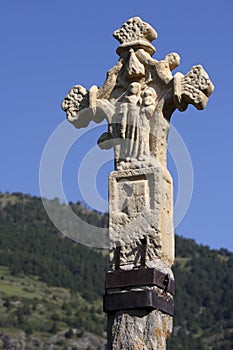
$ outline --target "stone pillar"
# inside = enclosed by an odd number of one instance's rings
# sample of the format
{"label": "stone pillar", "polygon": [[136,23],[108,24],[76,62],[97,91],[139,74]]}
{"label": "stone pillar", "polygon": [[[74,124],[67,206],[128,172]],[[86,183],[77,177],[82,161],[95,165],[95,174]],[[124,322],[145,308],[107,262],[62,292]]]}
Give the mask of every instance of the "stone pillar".
{"label": "stone pillar", "polygon": [[104,297],[104,308],[108,315],[108,349],[166,349],[166,341],[172,330],[174,279],[171,268],[174,258],[174,238],[172,220],[173,203],[172,196],[172,180],[170,174],[159,163],[147,168],[114,171],[109,176],[109,209],[110,221],[109,225],[110,241],[110,268],[106,275],[106,293]]}
{"label": "stone pillar", "polygon": [[94,85],[89,91],[79,85],[73,87],[62,103],[62,108],[66,113],[68,121],[78,128],[87,126],[91,120],[99,123],[105,118],[108,123],[108,129],[97,141],[101,149],[114,148],[115,170],[109,175],[109,227],[110,243],[109,270],[106,274],[106,289],[104,297],[104,309],[108,316],[108,350],[142,350],[165,350],[167,339],[172,331],[173,309],[173,298],[175,290],[174,276],[171,269],[174,259],[173,200],[173,191],[172,180],[166,164],[167,140],[171,116],[175,109],[183,111],[191,104],[200,109],[205,108],[214,87],[204,69],[199,65],[195,66],[185,75],[177,72],[173,77],[172,72],[180,63],[180,56],[176,53],[169,53],[160,62],[151,57],[156,51],[151,42],[158,37],[156,31],[148,24],[138,17],[134,17],[125,22],[121,28],[115,31],[113,35],[121,43],[117,50],[119,59],[115,66],[109,70],[104,86],[98,88]]}

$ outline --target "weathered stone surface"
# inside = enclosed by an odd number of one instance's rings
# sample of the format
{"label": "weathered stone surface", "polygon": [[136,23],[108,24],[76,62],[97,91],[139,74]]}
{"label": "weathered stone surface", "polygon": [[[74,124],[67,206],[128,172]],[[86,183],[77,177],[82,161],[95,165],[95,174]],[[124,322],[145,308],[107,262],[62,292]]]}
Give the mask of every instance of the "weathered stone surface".
{"label": "weathered stone surface", "polygon": [[172,331],[172,317],[161,312],[162,311],[154,310],[149,312],[144,310],[138,310],[126,311],[122,310],[113,315],[108,315],[108,331],[110,340],[112,345],[107,350],[117,350],[121,349],[128,350],[166,350],[166,342]]}
{"label": "weathered stone surface", "polygon": [[[177,73],[173,76],[172,72],[180,63],[180,56],[174,52],[167,54],[163,60],[159,61],[151,57],[156,51],[151,42],[157,38],[157,33],[152,27],[137,16],[125,22],[122,27],[114,32],[114,37],[121,43],[116,52],[120,57],[115,66],[109,70],[106,80],[102,87],[92,86],[89,91],[79,85],[74,86],[64,100],[62,106],[67,115],[67,119],[77,128],[84,127],[92,120],[98,123],[105,119],[108,123],[108,130],[98,139],[98,145],[103,149],[114,148],[115,170],[109,176],[109,199],[110,269],[111,273],[119,269],[126,270],[154,268],[165,274],[164,287],[156,285],[128,285],[105,289],[107,298],[113,300],[120,293],[121,301],[124,295],[143,295],[133,291],[153,289],[153,293],[145,291],[144,295],[157,295],[171,301],[173,297],[166,288],[166,280],[173,277],[171,267],[174,260],[173,205],[173,191],[172,180],[166,165],[167,140],[172,113],[177,109],[184,111],[190,103],[198,109],[204,109],[214,87],[202,66],[196,65],[185,75]],[[119,310],[108,314],[108,349],[151,350],[166,349],[166,340],[172,331],[172,317],[166,314],[166,308],[158,307],[153,310],[142,309],[122,310],[117,306],[111,310]],[[140,301],[134,304],[140,305]]]}
{"label": "weathered stone surface", "polygon": [[[146,248],[146,265],[154,266],[159,258],[170,267],[174,259],[174,239],[172,219],[173,217],[173,203],[172,180],[169,172],[158,163],[156,166],[146,168],[117,171],[111,173],[109,179],[109,206],[110,220],[109,224],[110,244],[110,264],[113,270],[116,265],[121,268],[129,269],[141,266],[142,254],[142,241]],[[122,248],[117,250],[120,254],[116,254],[117,245]]]}

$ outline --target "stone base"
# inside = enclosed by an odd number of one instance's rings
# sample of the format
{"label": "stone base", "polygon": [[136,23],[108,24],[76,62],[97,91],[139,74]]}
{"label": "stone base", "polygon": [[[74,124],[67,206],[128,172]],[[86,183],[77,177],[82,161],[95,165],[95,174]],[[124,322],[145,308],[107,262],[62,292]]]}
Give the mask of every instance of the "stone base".
{"label": "stone base", "polygon": [[166,350],[166,342],[172,331],[173,317],[165,314],[158,310],[149,311],[141,310],[124,310],[113,314],[108,314],[108,341],[107,350]]}

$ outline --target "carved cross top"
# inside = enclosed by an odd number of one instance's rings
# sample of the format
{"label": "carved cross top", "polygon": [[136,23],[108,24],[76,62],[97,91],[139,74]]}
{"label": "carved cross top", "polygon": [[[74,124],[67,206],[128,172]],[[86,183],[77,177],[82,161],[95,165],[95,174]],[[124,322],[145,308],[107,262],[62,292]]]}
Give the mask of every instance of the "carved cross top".
{"label": "carved cross top", "polygon": [[157,38],[157,33],[151,26],[138,17],[134,17],[125,22],[121,28],[115,31],[113,35],[121,44],[117,49],[117,53],[120,57],[115,66],[108,71],[106,80],[102,87],[92,86],[89,91],[79,85],[73,87],[62,103],[62,108],[66,113],[68,121],[78,128],[87,126],[91,120],[98,123],[106,119],[108,123],[108,131],[101,135],[98,141],[99,146],[103,149],[114,148],[116,170],[153,166],[154,162],[159,162],[162,166],[166,166],[166,152],[170,118],[176,108],[183,112],[190,103],[199,109],[205,108],[214,87],[205,71],[201,65],[194,66],[185,76],[179,72],[172,76],[172,70],[180,64],[180,56],[176,53],[170,53],[160,62],[151,57],[156,51],[151,42]]}

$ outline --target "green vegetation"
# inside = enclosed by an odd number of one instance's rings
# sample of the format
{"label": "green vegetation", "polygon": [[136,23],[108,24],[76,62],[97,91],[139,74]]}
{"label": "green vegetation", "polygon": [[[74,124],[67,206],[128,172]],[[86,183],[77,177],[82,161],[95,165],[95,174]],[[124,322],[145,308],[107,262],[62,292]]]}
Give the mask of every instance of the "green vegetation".
{"label": "green vegetation", "polygon": [[[104,291],[104,274],[107,267],[107,255],[102,251],[85,247],[63,237],[48,219],[40,199],[19,193],[0,195],[0,349],[5,349],[8,338],[19,339],[23,330],[25,336],[23,340],[29,349],[49,349],[50,345],[57,349],[103,349],[103,339],[105,335],[106,318],[102,311],[102,295]],[[174,331],[168,345],[168,350],[231,350],[233,342],[233,254],[225,249],[212,250],[205,246],[196,245],[195,241],[176,236],[176,262],[174,268],[176,283]],[[71,205],[73,210],[84,220],[91,224],[104,227],[108,226],[108,216],[88,210],[79,203]]]}
{"label": "green vegetation", "polygon": [[[104,283],[104,272],[107,267],[107,259],[103,257],[102,251],[98,252],[77,244],[66,238],[60,234],[50,221],[44,209],[40,198],[19,194],[8,196],[8,201],[6,201],[6,195],[0,195],[0,203],[2,202],[0,213],[0,265],[9,267],[13,276],[22,273],[29,275],[35,275],[39,277],[41,281],[45,282],[49,285],[54,286],[70,288],[73,292],[79,292],[87,301],[93,301],[102,296]],[[79,202],[75,207],[76,211],[81,218],[95,224],[97,218],[104,223],[107,222],[107,216],[91,212],[83,208]]]}
{"label": "green vegetation", "polygon": [[5,333],[9,335],[17,334],[16,330],[23,330],[28,338],[33,334],[38,338],[42,338],[44,343],[49,341],[50,337],[55,334],[60,334],[59,340],[63,344],[68,343],[68,339],[77,339],[83,336],[84,332],[88,331],[102,337],[105,326],[105,317],[102,312],[102,303],[99,297],[95,302],[91,303],[82,298],[80,294],[72,291],[66,288],[56,287],[52,287],[40,281],[34,276],[25,276],[24,274],[17,276],[12,276],[8,268],[0,267],[0,277],[1,281],[0,286],[0,329],[0,333]]}
{"label": "green vegetation", "polygon": [[175,350],[188,349],[197,350],[231,350],[233,342],[233,254],[225,249],[213,250],[206,246],[197,245],[193,240],[186,239],[176,236],[177,256],[175,266],[173,268],[176,280],[175,312],[174,323],[174,333],[169,342],[168,350]]}

